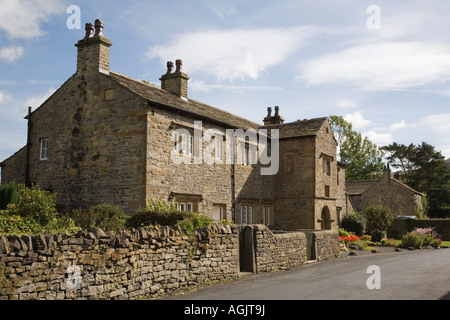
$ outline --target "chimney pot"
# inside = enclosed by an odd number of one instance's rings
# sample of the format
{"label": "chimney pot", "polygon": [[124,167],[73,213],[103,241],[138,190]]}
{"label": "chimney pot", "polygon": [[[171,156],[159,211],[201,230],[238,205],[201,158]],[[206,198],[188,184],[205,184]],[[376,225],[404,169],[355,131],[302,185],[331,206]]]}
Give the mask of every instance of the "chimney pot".
{"label": "chimney pot", "polygon": [[103,36],[103,28],[104,24],[103,23],[100,19],[96,19],[95,22],[95,36],[99,36],[97,35]]}
{"label": "chimney pot", "polygon": [[183,63],[181,59],[177,59],[176,62],[176,71],[174,72],[181,72],[182,66]]}
{"label": "chimney pot", "polygon": [[167,64],[167,73],[165,74],[169,74],[173,72],[172,71],[174,65],[172,61],[168,61]]}
{"label": "chimney pot", "polygon": [[275,115],[273,116],[279,116],[279,106],[275,106]]}
{"label": "chimney pot", "polygon": [[93,35],[94,27],[92,23],[86,23],[85,28],[86,33],[84,39],[87,39],[93,37]]}
{"label": "chimney pot", "polygon": [[272,109],[273,108],[269,107],[266,109],[268,110],[268,114],[267,117],[271,117],[272,115]]}

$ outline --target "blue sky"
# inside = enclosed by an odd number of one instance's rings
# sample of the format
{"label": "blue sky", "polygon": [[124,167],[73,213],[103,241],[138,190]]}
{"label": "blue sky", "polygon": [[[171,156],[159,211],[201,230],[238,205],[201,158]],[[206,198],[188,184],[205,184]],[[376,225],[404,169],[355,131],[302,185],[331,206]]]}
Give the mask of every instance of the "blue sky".
{"label": "blue sky", "polygon": [[[278,106],[286,121],[340,114],[353,124],[356,129],[380,146],[396,142],[406,144],[428,142],[450,159],[450,27],[447,20],[450,15],[450,0],[412,1],[317,0],[313,1],[200,0],[180,1],[130,1],[0,0],[0,162],[26,144],[26,122],[24,118],[30,105],[34,110],[76,71],[76,42],[84,37],[84,24],[99,18],[104,22],[104,35],[112,41],[110,64],[112,70],[140,80],[147,80],[160,86],[159,78],[166,70],[166,61],[183,59],[183,70],[190,76],[189,97],[218,107],[260,123],[267,113],[267,107]],[[66,10],[71,4],[80,7],[80,29],[69,28],[67,22],[74,12]]]}

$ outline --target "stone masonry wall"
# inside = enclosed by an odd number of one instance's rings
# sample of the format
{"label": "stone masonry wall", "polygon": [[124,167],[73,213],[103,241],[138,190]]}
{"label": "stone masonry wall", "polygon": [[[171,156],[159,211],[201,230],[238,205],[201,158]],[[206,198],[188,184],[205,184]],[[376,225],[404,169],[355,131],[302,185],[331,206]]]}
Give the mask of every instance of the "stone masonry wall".
{"label": "stone masonry wall", "polygon": [[62,235],[52,236],[1,236],[0,241],[0,299],[22,300],[27,299],[130,299],[151,294],[163,293],[175,288],[238,276],[238,242],[237,229],[229,226],[202,228],[197,234],[195,241],[170,228],[164,227],[160,229],[150,228],[129,229],[116,232],[104,232],[99,229],[91,229],[72,238]]}
{"label": "stone masonry wall", "polygon": [[[219,226],[215,225],[197,230],[195,237],[187,237],[179,231],[166,227],[133,228],[119,231],[105,232],[97,228],[80,231],[76,236],[70,237],[66,235],[0,236],[0,300],[40,300],[129,299],[140,298],[153,294],[162,294],[181,287],[234,278],[239,276],[239,226]],[[265,225],[254,225],[256,272],[264,272],[296,266],[306,262],[306,237],[304,232],[274,234]],[[339,255],[337,232],[329,231],[316,231],[316,239],[318,260],[331,258]]]}
{"label": "stone masonry wall", "polygon": [[321,260],[325,260],[341,256],[340,255],[340,245],[338,235],[338,230],[325,230],[323,231],[310,231],[314,234],[316,246],[316,259],[320,261]]}
{"label": "stone masonry wall", "polygon": [[257,272],[266,272],[276,270],[282,268],[292,267],[300,265],[307,261],[306,246],[306,234],[302,232],[273,233],[270,229],[263,225],[254,225],[255,239],[256,268]]}

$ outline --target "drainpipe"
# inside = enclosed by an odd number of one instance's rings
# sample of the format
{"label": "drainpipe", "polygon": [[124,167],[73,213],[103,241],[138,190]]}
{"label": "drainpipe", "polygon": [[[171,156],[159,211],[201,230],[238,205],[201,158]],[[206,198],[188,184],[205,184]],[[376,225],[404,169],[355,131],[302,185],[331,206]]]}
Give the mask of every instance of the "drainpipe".
{"label": "drainpipe", "polygon": [[27,136],[26,155],[26,159],[25,178],[25,185],[29,187],[30,182],[29,175],[30,167],[29,169],[30,155],[31,141],[30,143],[31,137],[31,112],[32,108],[28,106],[28,115],[24,118],[28,120],[27,127]]}

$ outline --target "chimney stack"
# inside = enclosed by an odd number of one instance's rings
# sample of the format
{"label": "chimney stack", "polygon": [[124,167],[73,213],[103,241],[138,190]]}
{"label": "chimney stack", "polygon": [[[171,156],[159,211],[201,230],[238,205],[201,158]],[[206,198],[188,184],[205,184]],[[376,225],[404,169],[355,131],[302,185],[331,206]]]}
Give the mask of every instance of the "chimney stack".
{"label": "chimney stack", "polygon": [[268,114],[264,119],[264,126],[273,125],[277,125],[282,124],[284,123],[284,119],[283,117],[279,115],[279,106],[275,106],[275,113],[272,117],[272,108],[270,107],[268,107]]}
{"label": "chimney stack", "polygon": [[85,28],[86,33],[84,38],[74,45],[78,48],[77,57],[77,73],[85,75],[89,73],[98,72],[109,73],[109,49],[112,44],[109,39],[105,38],[103,35],[103,23],[101,20],[97,19],[94,26],[92,23],[86,23]]}
{"label": "chimney stack", "polygon": [[162,75],[160,79],[161,83],[161,88],[182,98],[187,99],[188,93],[188,82],[189,78],[188,75],[182,72],[182,60],[178,59],[175,61],[176,69],[174,73],[172,70],[174,65],[172,61],[167,61],[167,70],[166,74]]}

